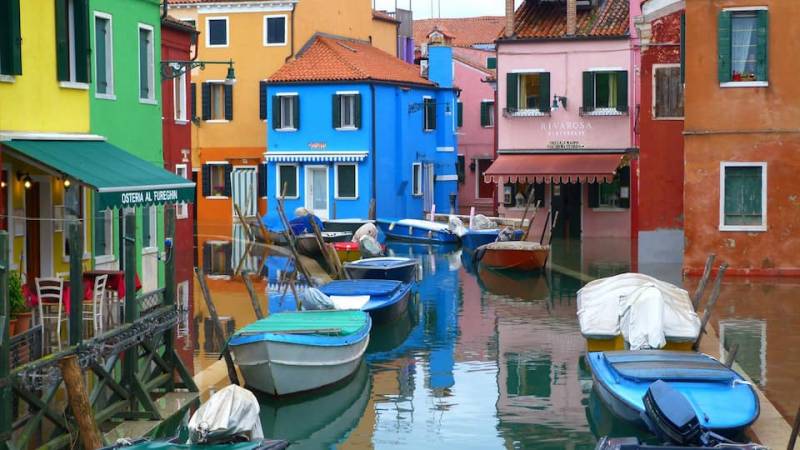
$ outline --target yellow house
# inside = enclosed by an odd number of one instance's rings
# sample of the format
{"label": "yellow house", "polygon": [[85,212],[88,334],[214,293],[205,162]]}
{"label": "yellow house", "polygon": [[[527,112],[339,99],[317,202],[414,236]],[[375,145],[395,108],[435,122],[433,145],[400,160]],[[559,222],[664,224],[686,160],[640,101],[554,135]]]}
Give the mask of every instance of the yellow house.
{"label": "yellow house", "polygon": [[197,210],[198,232],[201,243],[215,237],[230,236],[234,219],[234,205],[238,205],[245,216],[263,214],[266,207],[266,193],[259,182],[266,145],[266,115],[265,80],[298,52],[315,32],[328,33],[372,41],[375,46],[396,56],[397,46],[397,23],[390,15],[373,13],[371,0],[332,1],[328,0],[219,1],[170,0],[170,15],[195,25],[200,33],[196,47],[199,61],[234,61],[235,85],[226,85],[227,67],[214,65],[193,72],[194,122],[192,140],[192,155],[198,187]]}

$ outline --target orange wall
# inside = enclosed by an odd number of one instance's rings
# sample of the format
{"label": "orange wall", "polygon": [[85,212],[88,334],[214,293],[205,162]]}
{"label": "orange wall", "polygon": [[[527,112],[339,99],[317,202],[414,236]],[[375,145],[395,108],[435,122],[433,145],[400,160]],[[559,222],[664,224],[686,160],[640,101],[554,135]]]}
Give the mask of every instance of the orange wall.
{"label": "orange wall", "polygon": [[[717,76],[717,15],[722,7],[753,6],[752,2],[738,0],[690,1],[686,5],[687,28],[686,41],[685,193],[685,248],[684,269],[690,272],[701,271],[707,254],[717,253],[717,260],[730,263],[730,274],[800,274],[800,239],[796,238],[800,225],[800,183],[796,180],[800,169],[800,134],[797,127],[800,122],[800,109],[796,105],[800,92],[800,84],[796,82],[796,75],[800,70],[800,60],[790,53],[800,38],[800,27],[795,19],[800,13],[800,3],[780,0],[764,0],[756,4],[769,7],[769,86],[761,88],[720,88]],[[767,162],[767,232],[719,232],[720,161]]]}

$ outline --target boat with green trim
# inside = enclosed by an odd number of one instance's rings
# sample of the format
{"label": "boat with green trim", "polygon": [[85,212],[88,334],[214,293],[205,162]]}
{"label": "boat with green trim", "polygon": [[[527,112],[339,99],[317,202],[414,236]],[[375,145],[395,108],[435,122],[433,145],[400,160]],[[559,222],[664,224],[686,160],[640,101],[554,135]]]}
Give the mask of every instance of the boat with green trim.
{"label": "boat with green trim", "polygon": [[279,396],[318,389],[335,383],[353,374],[361,361],[369,341],[369,334],[372,324],[369,314],[356,310],[327,310],[277,313],[246,326],[234,334],[228,343],[247,386],[270,395]]}

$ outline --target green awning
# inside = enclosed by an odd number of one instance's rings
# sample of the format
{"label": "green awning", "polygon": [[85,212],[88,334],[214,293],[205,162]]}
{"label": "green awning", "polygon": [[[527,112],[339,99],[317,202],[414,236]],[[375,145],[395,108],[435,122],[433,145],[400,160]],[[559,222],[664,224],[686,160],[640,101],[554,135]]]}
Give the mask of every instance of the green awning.
{"label": "green awning", "polygon": [[97,193],[97,205],[98,209],[142,206],[146,205],[183,202],[193,202],[195,195],[195,183],[135,156],[122,149],[104,141],[74,140],[14,140],[1,142],[8,150],[11,155],[44,170],[57,173],[94,189]]}

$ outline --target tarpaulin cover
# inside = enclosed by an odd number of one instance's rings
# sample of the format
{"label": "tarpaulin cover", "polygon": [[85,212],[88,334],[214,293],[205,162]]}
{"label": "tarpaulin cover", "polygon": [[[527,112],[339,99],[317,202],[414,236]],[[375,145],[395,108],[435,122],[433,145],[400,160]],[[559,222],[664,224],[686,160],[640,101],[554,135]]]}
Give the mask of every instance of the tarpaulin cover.
{"label": "tarpaulin cover", "polygon": [[189,444],[208,443],[219,443],[236,441],[236,437],[243,437],[249,440],[259,440],[264,438],[259,414],[260,410],[259,403],[253,393],[236,385],[229,385],[211,396],[192,416],[189,422]]}
{"label": "tarpaulin cover", "polygon": [[542,182],[550,182],[562,184],[584,182],[611,182],[621,162],[624,155],[620,154],[571,154],[500,154],[485,173],[485,181],[489,183]]}
{"label": "tarpaulin cover", "polygon": [[401,286],[401,281],[390,280],[368,279],[357,279],[355,280],[335,280],[321,287],[320,291],[326,295],[331,296],[357,296],[361,295],[384,296],[388,296],[397,290]]}

